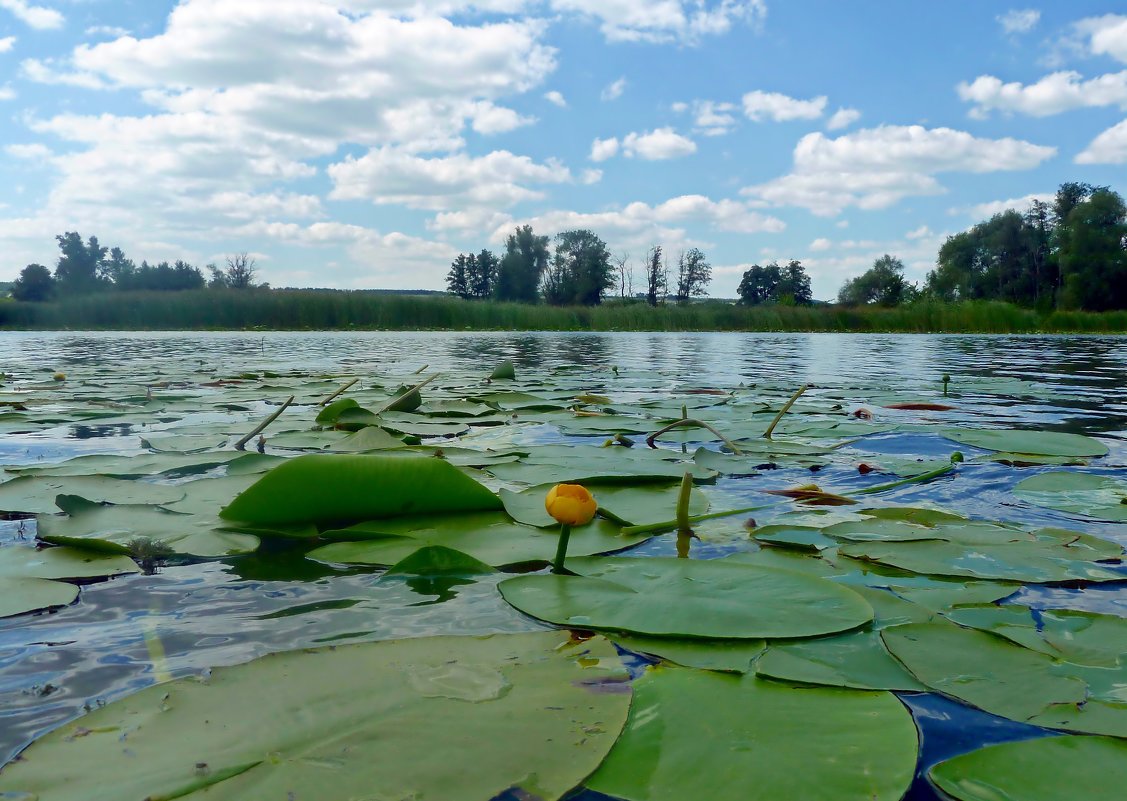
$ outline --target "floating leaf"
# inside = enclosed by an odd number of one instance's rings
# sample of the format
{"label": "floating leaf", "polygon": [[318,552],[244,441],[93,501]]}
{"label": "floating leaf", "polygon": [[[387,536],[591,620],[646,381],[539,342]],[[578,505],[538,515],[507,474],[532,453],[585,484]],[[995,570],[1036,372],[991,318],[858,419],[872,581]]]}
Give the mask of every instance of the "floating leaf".
{"label": "floating leaf", "polygon": [[870,690],[925,691],[924,687],[887,652],[878,632],[853,632],[845,634],[786,643],[772,643],[756,664],[756,674],[773,679],[801,683]]}
{"label": "floating leaf", "polygon": [[1113,738],[1071,736],[1067,737],[1048,737],[993,745],[940,762],[929,770],[928,777],[941,791],[958,801],[1077,801],[1081,799],[1113,799],[1121,796],[1127,784],[1127,742]]}
{"label": "floating leaf", "polygon": [[0,485],[0,510],[11,512],[50,514],[57,510],[55,500],[58,495],[78,495],[91,501],[121,504],[159,504],[177,501],[184,497],[184,490],[178,486],[155,484],[146,482],[124,480],[102,476],[33,477],[27,476],[13,479]]}
{"label": "floating leaf", "polygon": [[725,561],[658,558],[633,559],[617,557],[568,559],[567,566],[579,576],[547,575],[524,576],[503,581],[499,587],[505,600],[528,615],[565,627],[601,629],[659,636],[740,639],[812,636],[851,629],[869,622],[873,616],[872,607],[854,591],[817,577]]}
{"label": "floating leaf", "polygon": [[489,377],[490,380],[516,380],[515,369],[512,361],[507,360],[500,363],[492,372]]}
{"label": "floating leaf", "polygon": [[1035,611],[1020,605],[983,605],[955,609],[945,613],[950,620],[961,625],[991,632],[1030,649],[1077,664],[1114,668],[1122,662],[1127,663],[1127,619],[1114,616],[1074,610],[1045,610]]}
{"label": "floating leaf", "polygon": [[766,649],[765,640],[682,639],[636,635],[615,634],[611,637],[616,644],[628,650],[653,656],[686,667],[727,672],[746,673],[753,670],[753,663]]}
{"label": "floating leaf", "polygon": [[811,801],[897,801],[905,794],[915,772],[918,736],[910,714],[893,695],[822,688],[796,688],[747,676],[664,667],[652,670],[635,683],[635,699],[626,729],[605,762],[586,784],[595,791],[631,801],[683,801],[688,798],[715,801],[745,801],[750,798]]}
{"label": "floating leaf", "polygon": [[0,546],[0,577],[29,577],[45,579],[84,579],[106,577],[141,572],[134,560],[122,555],[108,555],[67,547],[38,548],[22,545]]}
{"label": "floating leaf", "polygon": [[558,800],[598,766],[623,728],[631,695],[613,646],[601,638],[573,644],[557,631],[481,638],[433,637],[275,654],[238,666],[215,669],[206,681],[191,678],[153,686],[99,709],[39,739],[0,775],[0,793],[68,801],[89,799],[91,787],[111,787],[119,798],[172,798],[203,792],[210,799],[371,797],[375,787],[383,797],[481,801],[509,792],[526,797]]}
{"label": "floating leaf", "polygon": [[501,509],[501,501],[487,489],[443,460],[432,458],[402,458],[368,455],[309,455],[289,460],[270,471],[220,512],[224,519],[266,526],[373,519],[411,514]]}
{"label": "floating leaf", "polygon": [[1053,471],[1030,477],[1018,483],[1014,489],[1014,494],[1021,498],[1039,506],[1110,521],[1127,522],[1127,481],[1107,476],[1067,471]]}
{"label": "floating leaf", "polygon": [[67,605],[75,601],[79,593],[78,587],[68,583],[37,578],[0,576],[0,618],[18,615],[40,610]]}
{"label": "floating leaf", "polygon": [[494,572],[492,567],[462,552],[441,546],[427,546],[416,550],[413,554],[389,567],[384,576],[411,575],[425,575],[464,576],[489,574]]}
{"label": "floating leaf", "polygon": [[633,484],[649,481],[679,481],[685,472],[690,472],[697,480],[711,480],[716,474],[691,462],[679,461],[680,455],[670,451],[615,447],[611,448],[597,448],[550,445],[530,448],[528,456],[516,464],[503,464],[487,467],[488,471],[501,480],[533,485],[562,483],[609,482],[614,481]]}
{"label": "floating leaf", "polygon": [[942,433],[946,437],[963,444],[999,452],[1067,457],[1100,457],[1109,454],[1107,446],[1093,438],[1077,434],[1028,430],[1000,429],[947,429]]}

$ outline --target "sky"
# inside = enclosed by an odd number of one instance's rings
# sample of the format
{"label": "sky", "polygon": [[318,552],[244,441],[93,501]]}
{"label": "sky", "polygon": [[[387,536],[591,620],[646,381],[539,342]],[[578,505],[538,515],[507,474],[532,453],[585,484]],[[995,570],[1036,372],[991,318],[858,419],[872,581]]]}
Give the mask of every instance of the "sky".
{"label": "sky", "polygon": [[200,266],[245,250],[272,286],[441,289],[451,261],[459,252],[502,248],[507,233],[527,222],[541,235],[588,227],[634,265],[638,291],[645,253],[656,244],[672,255],[699,246],[713,266],[712,296],[731,297],[749,265],[800,259],[812,277],[815,297],[826,299],[885,252],[903,259],[909,279],[923,280],[944,239],[1002,210],[1050,196],[1063,181],[1083,181],[1127,192],[1127,18],[1122,3],[857,0],[178,0],[0,0],[0,280],[11,280],[28,263],[56,264],[56,235],[71,230],[121,248],[137,262],[185,259]]}

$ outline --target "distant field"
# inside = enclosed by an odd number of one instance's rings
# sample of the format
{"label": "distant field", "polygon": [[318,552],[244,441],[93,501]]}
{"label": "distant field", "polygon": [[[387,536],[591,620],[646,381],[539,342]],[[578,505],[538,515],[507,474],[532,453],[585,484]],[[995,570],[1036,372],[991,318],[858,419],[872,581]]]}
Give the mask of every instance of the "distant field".
{"label": "distant field", "polygon": [[0,327],[8,329],[173,330],[249,329],[310,330],[352,329],[391,330],[716,331],[1036,333],[1127,333],[1127,311],[1099,313],[1075,312],[1043,313],[1000,302],[970,302],[954,304],[919,302],[895,308],[872,308],[760,306],[746,308],[721,301],[698,302],[683,306],[672,304],[655,308],[639,303],[610,302],[598,307],[560,307],[460,300],[446,296],[312,290],[228,291],[209,290],[194,292],[102,293],[42,304],[0,302]]}

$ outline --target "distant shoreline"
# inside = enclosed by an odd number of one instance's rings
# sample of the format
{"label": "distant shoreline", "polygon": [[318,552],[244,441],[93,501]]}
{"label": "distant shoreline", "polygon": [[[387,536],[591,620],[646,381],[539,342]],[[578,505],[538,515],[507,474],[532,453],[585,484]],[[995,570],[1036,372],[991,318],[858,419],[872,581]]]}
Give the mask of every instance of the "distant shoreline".
{"label": "distant shoreline", "polygon": [[49,303],[0,302],[0,330],[100,330],[115,331],[228,330],[538,331],[735,332],[914,333],[986,333],[1009,334],[1062,333],[1127,334],[1127,310],[1107,312],[1039,311],[995,301],[973,301],[951,304],[921,301],[896,307],[787,306],[779,305],[741,306],[722,301],[707,301],[651,307],[643,303],[614,299],[595,307],[566,307],[466,300],[440,295],[409,295],[317,290],[206,290],[182,292],[116,292],[78,296]]}

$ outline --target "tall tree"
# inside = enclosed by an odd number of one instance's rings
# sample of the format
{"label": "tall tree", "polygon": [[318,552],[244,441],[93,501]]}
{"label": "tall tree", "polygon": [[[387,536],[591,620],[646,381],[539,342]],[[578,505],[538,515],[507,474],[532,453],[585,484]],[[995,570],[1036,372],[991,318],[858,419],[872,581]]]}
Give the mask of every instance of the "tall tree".
{"label": "tall tree", "polygon": [[614,275],[609,252],[603,240],[589,230],[581,229],[557,233],[553,260],[545,278],[544,292],[547,302],[557,304],[598,305],[601,301],[603,293],[614,286]]}
{"label": "tall tree", "polygon": [[620,256],[614,258],[613,261],[618,280],[619,288],[619,296],[624,299],[633,297],[634,291],[634,272],[629,253],[625,253]]}
{"label": "tall tree", "polygon": [[871,268],[860,276],[847,280],[839,291],[838,302],[844,305],[859,305],[876,304],[886,306],[898,305],[912,289],[903,277],[904,263],[898,258],[886,254],[876,260]]}
{"label": "tall tree", "polygon": [[785,267],[780,270],[780,278],[776,290],[776,302],[791,305],[810,305],[813,301],[811,282],[810,278],[801,262],[797,260],[791,260]]}
{"label": "tall tree", "polygon": [[694,297],[705,295],[707,291],[707,286],[711,279],[711,266],[706,259],[705,255],[699,248],[692,248],[688,251],[681,253],[678,260],[677,297],[678,301],[683,303]]}
{"label": "tall tree", "polygon": [[1119,194],[1106,188],[1098,188],[1085,200],[1074,206],[1063,223],[1069,234],[1067,247],[1062,246],[1058,255],[1062,272],[1065,277],[1063,301],[1066,306],[1096,311],[1127,308],[1127,208]]}
{"label": "tall tree", "polygon": [[226,258],[226,286],[232,289],[247,289],[254,288],[257,275],[256,259],[245,251]]}
{"label": "tall tree", "polygon": [[533,303],[537,302],[540,283],[549,262],[549,237],[536,235],[529,224],[517,228],[506,240],[506,251],[499,265],[495,290],[495,296],[500,300],[515,301]]}
{"label": "tall tree", "polygon": [[471,257],[472,259],[467,266],[467,287],[470,297],[480,299],[487,299],[493,295],[499,266],[499,260],[491,251],[484,249],[475,257]]}
{"label": "tall tree", "polygon": [[33,302],[43,302],[50,298],[54,290],[55,281],[49,269],[43,265],[34,263],[24,267],[19,276],[13,283],[11,287],[11,295],[16,301]]}
{"label": "tall tree", "polygon": [[650,249],[647,257],[646,270],[647,287],[646,300],[649,305],[656,307],[660,300],[664,298],[667,288],[667,274],[663,259],[662,246],[656,245]]}
{"label": "tall tree", "polygon": [[758,305],[778,302],[778,289],[782,279],[782,274],[777,262],[772,262],[765,266],[754,265],[743,273],[738,289],[741,305]]}
{"label": "tall tree", "polygon": [[109,283],[101,276],[101,268],[108,249],[99,244],[97,237],[91,235],[85,244],[78,232],[67,232],[56,237],[61,253],[55,269],[55,278],[60,291],[68,293],[83,293],[107,287]]}
{"label": "tall tree", "polygon": [[472,254],[459,254],[453,261],[446,278],[448,292],[462,299],[467,299],[471,297],[469,273],[470,260],[473,258]]}

